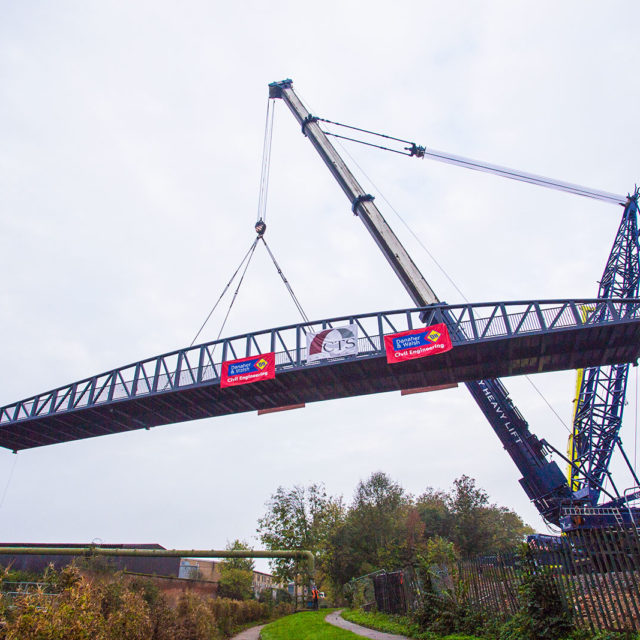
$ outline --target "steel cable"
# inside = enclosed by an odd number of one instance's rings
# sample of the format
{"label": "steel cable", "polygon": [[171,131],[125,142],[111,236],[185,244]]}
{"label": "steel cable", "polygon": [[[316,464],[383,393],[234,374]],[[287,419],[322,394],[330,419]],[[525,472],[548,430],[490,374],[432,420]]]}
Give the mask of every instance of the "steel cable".
{"label": "steel cable", "polygon": [[10,486],[12,481],[15,470],[17,464],[18,456],[16,455],[8,477],[8,479],[1,498],[0,499],[0,509],[2,509]]}
{"label": "steel cable", "polygon": [[[392,205],[378,187],[341,143],[337,143],[371,185],[379,194],[382,199],[387,204],[433,262],[459,294],[465,302],[469,302],[467,298],[455,282],[422,241],[396,209]],[[529,383],[541,397],[567,432],[571,433],[570,429],[562,418],[527,374],[525,377]]]}
{"label": "steel cable", "polygon": [[259,237],[262,240],[267,251],[272,260],[275,267],[290,295],[291,296],[296,307],[300,313],[304,321],[308,323],[310,322],[291,286],[275,258],[271,250],[263,236]]}
{"label": "steel cable", "polygon": [[[219,340],[226,323],[236,299],[252,258],[256,248],[259,238],[256,238],[253,243],[248,253],[248,258],[245,266],[239,281],[226,314],[217,337],[216,340]],[[215,351],[215,344],[212,353]]]}
{"label": "steel cable", "polygon": [[381,198],[389,207],[408,231],[418,243],[423,250],[445,277],[465,302],[469,302],[464,294],[453,279],[430,251],[411,227],[392,204],[389,201],[379,188],[342,144],[338,143],[342,150],[350,159],[375,190],[377,191]]}
{"label": "steel cable", "polygon": [[271,153],[273,133],[274,116],[275,110],[273,107],[273,100],[269,99],[267,103],[267,111],[266,115],[261,168],[261,174],[257,217],[257,221],[266,221],[266,214],[270,167]]}
{"label": "steel cable", "polygon": [[625,206],[629,197],[583,186],[482,161],[464,157],[433,149],[425,148],[409,141],[391,136],[317,117],[319,121],[368,134],[372,136],[412,145],[411,148],[406,148],[402,151],[388,147],[326,131],[323,133],[339,138],[409,156],[415,155],[411,149],[420,149],[421,153],[418,157],[425,157],[442,162],[470,169],[494,174],[502,177],[598,200]]}
{"label": "steel cable", "polygon": [[192,347],[208,322],[212,315],[236,277],[242,266],[255,249],[258,239],[256,238],[245,255],[229,281],[224,288],[218,299],[210,311],[191,342],[189,346]]}

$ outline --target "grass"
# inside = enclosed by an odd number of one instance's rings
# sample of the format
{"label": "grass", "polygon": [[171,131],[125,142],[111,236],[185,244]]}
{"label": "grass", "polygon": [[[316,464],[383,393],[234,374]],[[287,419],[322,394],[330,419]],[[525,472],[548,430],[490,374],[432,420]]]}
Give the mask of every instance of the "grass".
{"label": "grass", "polygon": [[389,633],[405,636],[419,640],[482,640],[476,636],[454,634],[442,637],[430,632],[421,632],[416,624],[411,622],[406,616],[392,615],[376,612],[364,612],[358,609],[348,609],[343,611],[342,617],[356,624]]}
{"label": "grass", "polygon": [[325,616],[333,610],[300,612],[280,619],[265,626],[261,633],[261,640],[362,640],[362,637],[351,632],[331,625],[324,620]]}
{"label": "grass", "polygon": [[[281,618],[265,626],[261,633],[261,640],[363,640],[363,636],[357,635],[349,631],[336,627],[325,622],[325,616],[333,610],[326,610],[301,612]],[[360,610],[348,610],[343,611],[344,618],[362,626],[419,640],[483,640],[475,636],[454,634],[446,636],[441,636],[427,632],[420,633],[415,625],[406,617],[379,613],[367,613]],[[606,634],[591,636],[594,640],[611,640],[615,637],[620,639],[628,636],[619,636]]]}
{"label": "grass", "polygon": [[[362,640],[363,637],[329,624],[323,618],[333,610],[324,610],[315,612],[302,612],[282,618],[265,626],[261,633],[261,640]],[[422,640],[481,640],[473,636],[451,635],[443,638],[434,634],[426,633],[419,634],[415,625],[411,625],[407,618],[377,613],[365,613],[358,610],[347,610],[343,612],[343,617],[357,624],[389,633],[404,635]]]}
{"label": "grass", "polygon": [[[345,609],[341,614],[343,618],[357,624],[384,632],[402,635],[419,640],[484,640],[476,636],[454,634],[443,637],[429,632],[420,632],[417,626],[405,616],[393,615],[376,612],[364,612],[359,609]],[[640,634],[636,635],[612,632],[600,632],[593,635],[587,633],[575,632],[577,633],[566,640],[580,638],[584,640],[629,640],[633,639],[640,640]]]}

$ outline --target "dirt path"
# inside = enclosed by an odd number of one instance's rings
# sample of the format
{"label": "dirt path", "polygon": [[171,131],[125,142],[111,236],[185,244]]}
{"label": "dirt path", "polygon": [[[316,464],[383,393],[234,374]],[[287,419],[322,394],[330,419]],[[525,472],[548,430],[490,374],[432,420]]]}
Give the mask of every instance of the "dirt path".
{"label": "dirt path", "polygon": [[345,620],[340,615],[341,611],[337,611],[326,615],[325,621],[329,623],[373,640],[408,640],[405,636],[397,635],[383,632],[360,626]]}

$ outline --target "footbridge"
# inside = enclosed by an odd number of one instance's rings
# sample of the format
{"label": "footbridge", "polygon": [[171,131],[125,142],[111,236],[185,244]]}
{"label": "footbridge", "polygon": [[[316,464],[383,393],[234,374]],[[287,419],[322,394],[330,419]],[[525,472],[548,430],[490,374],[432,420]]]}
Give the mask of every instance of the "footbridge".
{"label": "footbridge", "polygon": [[[637,361],[640,351],[640,298],[527,301],[431,306],[340,317],[291,325],[245,334],[174,351],[108,371],[0,408],[0,446],[14,451],[155,426],[243,412],[266,410],[326,400],[398,390],[419,389],[484,379]],[[442,323],[448,327],[453,347],[445,353],[389,364],[386,357],[384,336]],[[312,360],[307,352],[307,335],[346,325],[357,326],[357,353],[343,357]],[[275,353],[275,378],[231,387],[220,386],[223,363],[265,353]]]}

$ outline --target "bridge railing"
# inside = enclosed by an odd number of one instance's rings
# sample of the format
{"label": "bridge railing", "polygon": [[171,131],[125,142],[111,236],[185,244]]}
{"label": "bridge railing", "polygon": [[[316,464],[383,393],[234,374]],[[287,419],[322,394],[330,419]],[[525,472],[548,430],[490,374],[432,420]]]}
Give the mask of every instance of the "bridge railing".
{"label": "bridge railing", "polygon": [[[188,387],[212,384],[220,380],[221,362],[269,352],[275,352],[276,372],[329,365],[341,360],[380,357],[384,351],[382,336],[443,322],[447,324],[455,344],[480,341],[574,328],[583,325],[597,325],[636,320],[640,317],[640,299],[605,300],[585,299],[579,300],[527,301],[450,305],[441,304],[424,307],[347,316],[285,326],[237,336],[178,350],[109,371],[0,408],[0,425],[152,394],[169,393]],[[307,363],[307,334],[352,323],[358,327],[358,355]],[[583,318],[582,310],[586,306],[594,309]]]}

